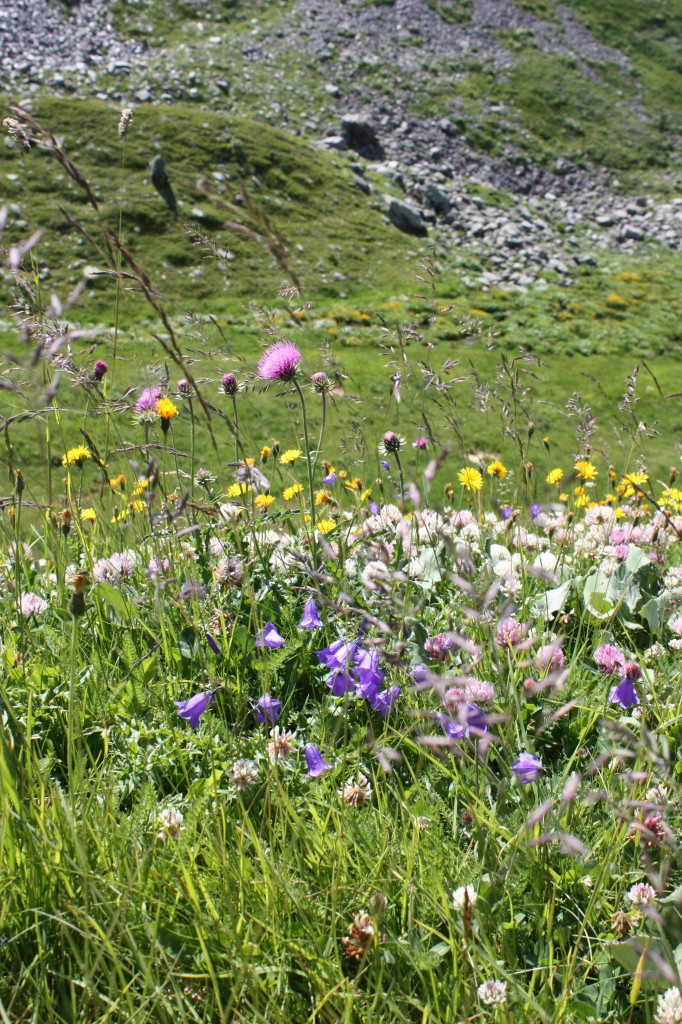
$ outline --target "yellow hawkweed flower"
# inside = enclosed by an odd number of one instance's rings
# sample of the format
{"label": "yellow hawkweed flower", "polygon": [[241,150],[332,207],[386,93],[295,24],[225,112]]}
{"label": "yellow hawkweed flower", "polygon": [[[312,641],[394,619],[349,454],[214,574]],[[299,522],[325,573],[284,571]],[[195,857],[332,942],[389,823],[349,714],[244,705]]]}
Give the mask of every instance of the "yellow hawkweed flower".
{"label": "yellow hawkweed flower", "polygon": [[556,467],[549,472],[546,478],[546,482],[551,485],[558,485],[561,481],[564,475],[563,471],[560,467]]}
{"label": "yellow hawkweed flower", "polygon": [[122,509],[121,511],[111,518],[110,522],[113,523],[119,522],[123,520],[127,517],[128,513],[128,509]]}
{"label": "yellow hawkweed flower", "polygon": [[483,485],[483,478],[479,470],[471,467],[462,468],[458,473],[458,481],[465,489],[476,492],[482,489]]}
{"label": "yellow hawkweed flower", "polygon": [[289,449],[282,454],[280,458],[280,464],[286,465],[295,463],[303,454],[300,449]]}
{"label": "yellow hawkweed flower", "polygon": [[331,531],[337,525],[335,521],[331,519],[326,520],[319,520],[316,524],[316,528],[320,533],[325,534]]}
{"label": "yellow hawkweed flower", "polygon": [[146,478],[138,478],[135,486],[131,492],[131,497],[136,498],[142,495],[146,490],[149,484],[149,480]]}
{"label": "yellow hawkweed flower", "polygon": [[315,505],[318,506],[328,503],[332,501],[332,497],[329,491],[325,490],[321,490],[316,492],[315,499]]}
{"label": "yellow hawkweed flower", "polygon": [[559,496],[559,500],[563,503],[567,503],[569,499],[569,495],[565,492],[562,492]]}
{"label": "yellow hawkweed flower", "polygon": [[589,503],[589,497],[585,494],[580,494],[576,499],[575,503],[576,507],[583,507]]}
{"label": "yellow hawkweed flower", "polygon": [[163,421],[167,421],[177,415],[177,408],[169,398],[161,398],[157,400],[156,409],[157,414]]}
{"label": "yellow hawkweed flower", "polygon": [[359,497],[359,502],[364,503],[371,494],[371,488],[367,488],[363,490]]}
{"label": "yellow hawkweed flower", "polygon": [[597,471],[593,464],[588,460],[580,460],[575,463],[575,470],[582,480],[591,480],[595,479],[597,475]]}
{"label": "yellow hawkweed flower", "polygon": [[272,451],[270,447],[266,445],[264,445],[260,452],[260,456],[262,463],[266,463]]}
{"label": "yellow hawkweed flower", "polygon": [[493,476],[500,479],[506,477],[508,470],[500,460],[495,460],[487,466],[486,471],[489,476]]}
{"label": "yellow hawkweed flower", "polygon": [[109,479],[109,485],[112,490],[120,489],[125,491],[125,478],[123,474],[119,474],[116,478]]}
{"label": "yellow hawkweed flower", "polygon": [[95,522],[97,518],[97,515],[94,508],[90,507],[89,508],[81,509],[80,513],[80,517],[83,522]]}
{"label": "yellow hawkweed flower", "polygon": [[264,510],[268,508],[275,500],[274,496],[267,494],[259,494],[255,499],[254,505],[258,508]]}
{"label": "yellow hawkweed flower", "polygon": [[345,488],[352,490],[358,490],[362,487],[362,483],[361,479],[356,477],[349,481],[345,483]]}
{"label": "yellow hawkweed flower", "polygon": [[[339,479],[344,480],[347,478],[347,471],[343,470],[339,470],[337,475]],[[329,471],[331,472],[335,471],[333,469]]]}
{"label": "yellow hawkweed flower", "polygon": [[627,498],[632,497],[635,493],[639,493],[634,485],[641,487],[648,482],[649,478],[648,474],[643,472],[639,472],[625,475],[617,488],[617,492],[621,498]]}
{"label": "yellow hawkweed flower", "polygon": [[247,493],[250,487],[245,483],[234,483],[227,488],[227,497],[232,499],[237,498]]}
{"label": "yellow hawkweed flower", "polygon": [[74,465],[82,466],[84,460],[91,460],[91,454],[88,448],[83,445],[79,445],[68,450],[62,459],[62,466]]}
{"label": "yellow hawkweed flower", "polygon": [[303,491],[303,486],[299,483],[295,483],[289,487],[285,488],[282,494],[283,499],[286,501],[293,499],[296,495]]}
{"label": "yellow hawkweed flower", "polygon": [[581,485],[577,485],[574,489],[574,495],[579,496],[584,494],[585,492],[585,488]]}
{"label": "yellow hawkweed flower", "polygon": [[137,499],[129,502],[128,508],[131,512],[136,513],[140,513],[147,507],[145,502],[141,500]]}

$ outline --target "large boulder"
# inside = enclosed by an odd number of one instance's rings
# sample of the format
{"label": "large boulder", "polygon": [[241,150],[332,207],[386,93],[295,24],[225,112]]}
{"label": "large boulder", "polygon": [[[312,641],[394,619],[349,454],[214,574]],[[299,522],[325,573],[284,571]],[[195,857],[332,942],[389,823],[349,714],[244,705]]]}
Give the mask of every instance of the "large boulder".
{"label": "large boulder", "polygon": [[377,137],[376,127],[369,116],[357,113],[348,113],[342,116],[341,122],[342,134],[348,148],[360,154],[368,159],[381,159],[383,155],[383,150]]}
{"label": "large boulder", "polygon": [[388,216],[391,222],[400,230],[411,235],[422,237],[427,236],[427,228],[418,210],[409,204],[389,195],[384,195],[383,199],[386,206]]}

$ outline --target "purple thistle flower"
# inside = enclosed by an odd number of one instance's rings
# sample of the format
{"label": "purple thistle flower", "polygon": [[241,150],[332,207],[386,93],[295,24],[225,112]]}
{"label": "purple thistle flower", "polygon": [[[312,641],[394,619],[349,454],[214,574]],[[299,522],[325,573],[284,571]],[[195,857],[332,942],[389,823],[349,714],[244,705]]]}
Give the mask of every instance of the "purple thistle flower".
{"label": "purple thistle flower", "polygon": [[310,596],[305,605],[302,619],[299,624],[299,628],[314,629],[322,627],[323,623],[319,616],[317,607],[314,598]]}
{"label": "purple thistle flower", "polygon": [[210,632],[206,631],[205,634],[205,638],[209,646],[214,653],[220,654],[220,648],[217,642],[213,636]]}
{"label": "purple thistle flower", "polygon": [[398,699],[400,695],[400,688],[397,684],[378,693],[370,702],[372,709],[380,712],[382,718],[386,719],[391,709]]}
{"label": "purple thistle flower", "polygon": [[427,447],[428,441],[425,436],[421,436],[412,441],[412,447],[416,449],[423,449]]}
{"label": "purple thistle flower", "polygon": [[156,412],[157,403],[162,393],[161,389],[157,386],[151,386],[143,389],[134,407],[135,413]]}
{"label": "purple thistle flower", "polygon": [[641,703],[635,689],[632,679],[625,674],[621,679],[618,685],[614,686],[609,693],[609,702],[613,704],[617,704],[622,708],[626,710]]}
{"label": "purple thistle flower", "polygon": [[267,723],[273,725],[277,722],[280,712],[282,706],[280,701],[272,697],[269,693],[265,693],[254,705],[254,712],[259,723]]}
{"label": "purple thistle flower", "polygon": [[108,371],[108,364],[103,360],[97,360],[94,365],[92,372],[92,377],[98,382],[102,380]]}
{"label": "purple thistle flower", "polygon": [[278,380],[287,381],[294,379],[296,367],[302,358],[301,353],[295,345],[289,342],[277,342],[266,350],[261,357],[258,364],[258,374],[261,379],[267,381],[274,381]]}
{"label": "purple thistle flower", "polygon": [[275,649],[285,646],[285,641],[280,635],[272,622],[267,622],[265,626],[259,631],[254,642],[256,647],[265,647]]}
{"label": "purple thistle flower", "polygon": [[337,472],[331,472],[327,476],[323,477],[322,482],[325,486],[331,486],[337,483]]}
{"label": "purple thistle flower", "polygon": [[213,698],[213,693],[210,691],[204,691],[197,694],[185,701],[174,701],[180,718],[189,721],[191,727],[194,731],[198,728],[201,715],[206,711]]}
{"label": "purple thistle flower", "polygon": [[235,395],[238,389],[238,384],[236,376],[232,373],[226,373],[222,375],[221,382],[221,389],[224,394],[231,395]]}
{"label": "purple thistle flower", "polygon": [[317,746],[313,744],[305,744],[304,751],[308,768],[307,775],[308,778],[317,778],[333,767],[324,758]]}
{"label": "purple thistle flower", "polygon": [[542,764],[541,760],[533,755],[526,752],[521,752],[511,766],[512,771],[522,785],[527,785],[539,778],[540,772],[542,768]]}

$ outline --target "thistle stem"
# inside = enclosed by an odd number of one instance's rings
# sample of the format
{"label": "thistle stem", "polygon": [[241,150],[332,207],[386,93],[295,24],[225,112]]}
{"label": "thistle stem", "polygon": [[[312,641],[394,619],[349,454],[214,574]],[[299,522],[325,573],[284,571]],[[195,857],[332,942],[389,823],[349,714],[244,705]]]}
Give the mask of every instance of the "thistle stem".
{"label": "thistle stem", "polygon": [[309,488],[310,514],[313,563],[316,568],[317,556],[315,534],[315,506],[314,483],[314,468],[311,459],[311,455],[305,398],[303,392],[297,379],[294,377],[294,386],[298,394],[301,405],[307,461]]}

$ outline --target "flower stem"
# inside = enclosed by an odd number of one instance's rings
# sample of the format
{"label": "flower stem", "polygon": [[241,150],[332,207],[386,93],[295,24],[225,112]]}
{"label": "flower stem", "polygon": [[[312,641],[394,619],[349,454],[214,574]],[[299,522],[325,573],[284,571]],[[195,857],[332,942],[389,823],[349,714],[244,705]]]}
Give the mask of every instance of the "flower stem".
{"label": "flower stem", "polygon": [[314,475],[314,468],[311,459],[311,451],[310,447],[306,408],[304,395],[298,381],[295,377],[293,382],[301,403],[304,435],[306,451],[308,472],[310,513],[313,562],[316,566],[315,514]]}
{"label": "flower stem", "polygon": [[235,461],[239,463],[239,440],[238,417],[238,411],[237,407],[236,394],[232,394],[232,399],[234,416],[235,444]]}

